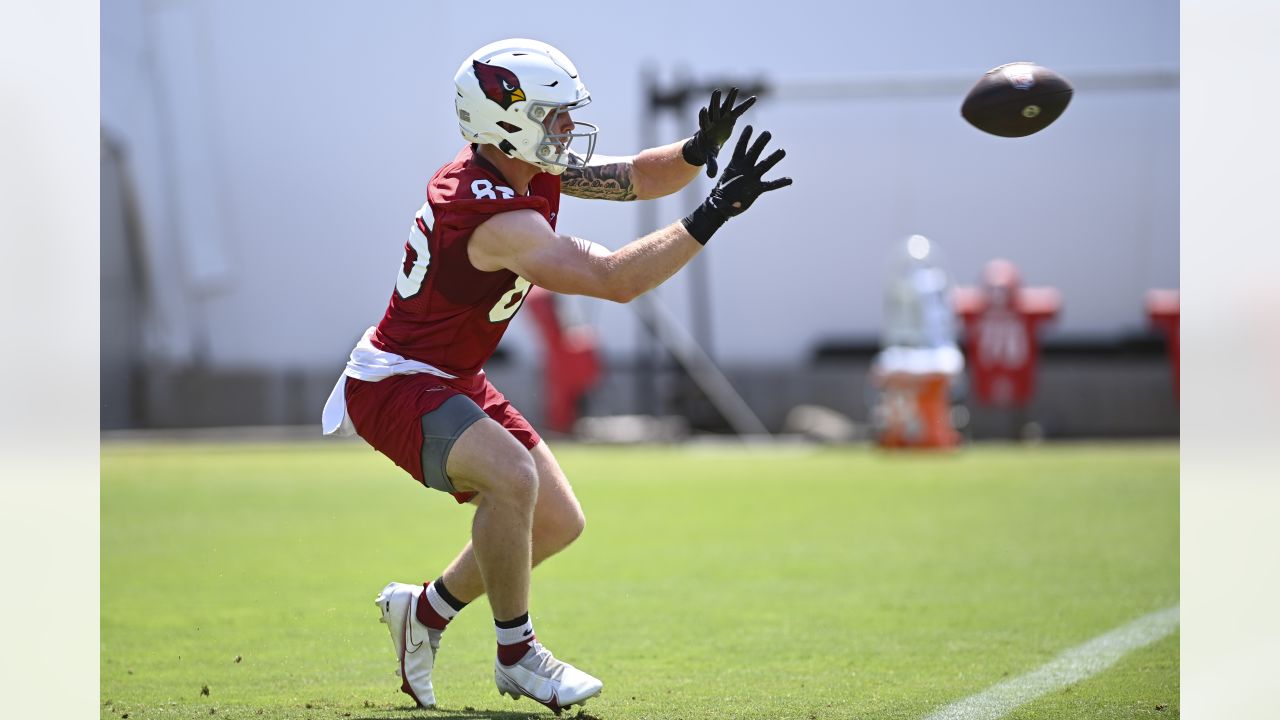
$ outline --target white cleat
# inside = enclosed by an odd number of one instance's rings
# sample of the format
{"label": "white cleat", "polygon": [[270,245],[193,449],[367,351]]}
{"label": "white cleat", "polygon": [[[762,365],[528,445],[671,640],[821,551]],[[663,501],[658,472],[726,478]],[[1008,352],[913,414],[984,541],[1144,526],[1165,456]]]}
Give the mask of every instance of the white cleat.
{"label": "white cleat", "polygon": [[442,631],[429,628],[418,621],[416,615],[417,602],[423,590],[422,586],[392,582],[385,587],[375,600],[382,614],[380,621],[388,625],[399,665],[397,673],[402,679],[401,690],[414,699],[418,706],[429,709],[435,706],[435,698],[432,683],[432,674],[436,652],[439,648]]}
{"label": "white cleat", "polygon": [[558,715],[563,709],[582,704],[602,691],[602,681],[566,663],[556,660],[548,650],[535,640],[529,652],[516,664],[508,666],[495,661],[495,680],[500,693],[516,699],[522,696],[530,698],[549,708]]}

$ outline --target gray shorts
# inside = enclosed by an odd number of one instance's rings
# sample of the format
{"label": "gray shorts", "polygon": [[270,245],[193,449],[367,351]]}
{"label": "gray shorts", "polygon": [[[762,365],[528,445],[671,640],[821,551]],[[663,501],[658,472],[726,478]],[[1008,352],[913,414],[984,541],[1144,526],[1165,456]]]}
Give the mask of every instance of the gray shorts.
{"label": "gray shorts", "polygon": [[448,399],[439,408],[421,417],[423,440],[421,455],[421,464],[424,481],[428,487],[450,493],[458,493],[446,471],[447,459],[453,445],[465,430],[477,421],[489,416],[467,396],[459,394]]}

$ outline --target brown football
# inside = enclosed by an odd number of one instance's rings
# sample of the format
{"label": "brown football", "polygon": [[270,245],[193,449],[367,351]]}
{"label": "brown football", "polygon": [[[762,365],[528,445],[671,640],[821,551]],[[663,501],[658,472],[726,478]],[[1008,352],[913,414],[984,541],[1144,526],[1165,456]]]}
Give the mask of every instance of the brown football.
{"label": "brown football", "polygon": [[1073,95],[1072,85],[1063,77],[1049,69],[1029,62],[1016,62],[999,66],[987,72],[974,86],[965,98],[961,110],[962,116],[971,124],[984,132],[1003,137],[1023,137],[1042,130],[1051,124],[1065,111]]}

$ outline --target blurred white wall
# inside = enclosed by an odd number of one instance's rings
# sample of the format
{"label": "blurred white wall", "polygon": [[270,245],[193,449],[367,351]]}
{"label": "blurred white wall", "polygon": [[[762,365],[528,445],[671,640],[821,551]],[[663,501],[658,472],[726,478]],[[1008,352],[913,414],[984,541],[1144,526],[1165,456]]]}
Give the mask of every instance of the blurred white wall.
{"label": "blurred white wall", "polygon": [[[717,235],[707,253],[717,358],[737,362],[802,360],[823,338],[879,335],[887,254],[894,241],[917,232],[941,244],[957,282],[974,282],[984,261],[999,254],[1020,263],[1027,283],[1056,285],[1065,292],[1065,311],[1053,333],[1113,334],[1145,328],[1142,296],[1146,288],[1179,286],[1178,95],[1176,88],[1078,92],[1064,117],[1040,135],[1015,140],[985,136],[964,123],[957,110],[966,87],[991,66],[1031,59],[1071,77],[1178,71],[1178,5],[1164,0],[1128,0],[835,3],[792,1],[785,12],[661,0],[645,3],[642,12],[510,4],[481,13],[474,5],[414,2],[342,3],[248,0],[102,0],[102,115],[104,131],[123,142],[138,190],[154,289],[166,300],[149,330],[148,350],[175,361],[198,359],[220,366],[339,367],[361,330],[379,319],[392,289],[406,233],[430,175],[462,146],[452,111],[452,73],[472,49],[497,38],[522,34],[555,43],[576,62],[595,100],[583,118],[601,126],[600,152],[617,155],[639,150],[643,65],[654,66],[664,84],[674,77],[761,76],[779,87],[900,78],[957,80],[956,95],[898,99],[762,101],[747,117],[790,153],[780,168],[796,179],[793,187],[767,197]],[[636,205],[566,199],[559,229],[617,247],[637,233]],[[611,353],[629,353],[640,331],[628,308],[592,301],[589,312]],[[659,291],[679,317],[689,317],[687,277],[678,276]],[[536,357],[530,325],[517,319],[504,344],[520,357]],[[661,222],[675,221],[691,207],[687,195],[658,201]],[[688,118],[661,124],[657,136],[673,141],[693,131],[695,108]]]}

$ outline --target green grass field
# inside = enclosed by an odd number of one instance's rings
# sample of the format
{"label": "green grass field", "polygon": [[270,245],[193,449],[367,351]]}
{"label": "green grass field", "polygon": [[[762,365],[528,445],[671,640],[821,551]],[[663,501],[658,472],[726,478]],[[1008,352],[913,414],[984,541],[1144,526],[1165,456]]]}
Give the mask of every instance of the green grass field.
{"label": "green grass field", "polygon": [[[556,451],[587,512],[587,530],[579,542],[535,571],[532,613],[539,636],[557,655],[604,679],[605,690],[581,715],[602,720],[732,718],[923,718],[944,705],[1041,666],[1057,654],[1144,614],[1178,604],[1178,449],[1174,443],[972,447],[952,456],[886,455],[867,449],[624,449],[563,446]],[[288,445],[214,444],[104,444],[102,456],[101,714],[103,718],[370,718],[505,719],[552,716],[530,701],[499,697],[492,682],[494,635],[484,600],[462,612],[445,636],[436,671],[438,711],[415,711],[399,689],[391,643],[372,600],[386,582],[429,580],[455,555],[468,530],[472,510],[420,486],[367,446],[335,442]],[[1166,718],[1179,716],[1177,633],[1128,656],[1100,675],[1022,706],[1008,718]]]}

